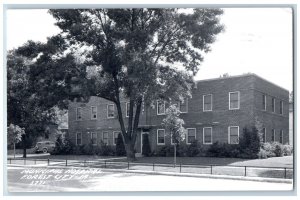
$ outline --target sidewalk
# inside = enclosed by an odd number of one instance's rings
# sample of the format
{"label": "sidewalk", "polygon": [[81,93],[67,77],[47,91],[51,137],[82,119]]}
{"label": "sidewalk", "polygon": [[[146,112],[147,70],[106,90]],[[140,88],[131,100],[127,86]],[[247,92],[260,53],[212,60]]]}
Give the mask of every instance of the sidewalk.
{"label": "sidewalk", "polygon": [[[43,168],[58,169],[56,168],[63,169],[80,169],[84,170],[89,169],[99,169],[104,172],[108,172],[129,173],[137,174],[158,175],[172,176],[183,177],[204,178],[215,179],[222,179],[233,180],[248,181],[265,182],[276,183],[280,183],[293,184],[293,179],[273,178],[258,177],[240,176],[222,175],[216,174],[210,175],[212,174],[201,174],[184,172],[168,171],[157,171],[141,170],[132,168],[130,169],[122,169],[102,168],[90,166],[75,166],[53,165],[47,166],[49,165],[42,163],[44,164],[30,165],[14,164],[8,165],[8,170],[10,167],[31,168]],[[175,170],[180,170],[177,168],[175,168]]]}

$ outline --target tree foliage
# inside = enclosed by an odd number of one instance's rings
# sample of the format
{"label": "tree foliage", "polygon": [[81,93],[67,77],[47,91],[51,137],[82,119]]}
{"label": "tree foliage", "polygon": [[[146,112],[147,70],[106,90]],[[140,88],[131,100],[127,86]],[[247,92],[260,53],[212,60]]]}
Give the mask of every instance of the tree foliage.
{"label": "tree foliage", "polygon": [[[219,9],[195,9],[188,13],[183,9],[159,9],[137,8],[133,9],[69,9],[49,10],[50,14],[57,20],[56,24],[62,31],[59,35],[49,38],[47,44],[29,42],[17,52],[35,61],[30,66],[30,83],[35,89],[39,88],[36,92],[39,96],[43,96],[44,102],[49,106],[56,104],[62,107],[66,105],[66,99],[83,98],[87,100],[89,96],[98,96],[114,102],[117,108],[118,118],[123,136],[128,158],[134,158],[134,147],[137,135],[142,103],[149,105],[158,99],[168,100],[190,96],[193,83],[192,76],[198,72],[204,53],[211,50],[210,46],[215,40],[217,35],[223,30],[223,26],[219,23],[219,16],[224,12]],[[127,122],[124,121],[120,102],[122,97],[129,100],[129,116]]]}

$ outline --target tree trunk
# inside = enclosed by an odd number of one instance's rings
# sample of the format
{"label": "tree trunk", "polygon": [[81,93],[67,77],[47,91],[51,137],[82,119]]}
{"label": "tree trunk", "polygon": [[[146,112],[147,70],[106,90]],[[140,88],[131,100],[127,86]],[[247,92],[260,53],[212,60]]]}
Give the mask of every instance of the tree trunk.
{"label": "tree trunk", "polygon": [[26,150],[26,136],[24,135],[22,135],[23,149],[23,158],[26,158],[27,155]]}
{"label": "tree trunk", "polygon": [[15,157],[15,141],[14,143],[14,159]]}
{"label": "tree trunk", "polygon": [[126,154],[128,162],[129,161],[134,161],[136,160],[134,147],[134,143],[130,142],[129,144],[125,144]]}
{"label": "tree trunk", "polygon": [[176,166],[176,142],[174,145],[174,169]]}

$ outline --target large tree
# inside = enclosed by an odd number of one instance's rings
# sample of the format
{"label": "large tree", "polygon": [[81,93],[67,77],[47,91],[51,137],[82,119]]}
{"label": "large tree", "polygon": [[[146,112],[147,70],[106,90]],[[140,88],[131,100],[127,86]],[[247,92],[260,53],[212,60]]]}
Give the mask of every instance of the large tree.
{"label": "large tree", "polygon": [[[119,122],[126,149],[128,159],[135,159],[134,148],[136,140],[140,115],[143,101],[148,106],[158,99],[166,100],[177,99],[182,99],[186,96],[191,96],[191,88],[193,84],[193,77],[199,69],[200,64],[203,59],[203,54],[210,51],[210,45],[214,42],[216,37],[223,29],[218,17],[223,13],[221,9],[158,9],[136,8],[134,9],[86,9],[50,10],[50,14],[57,20],[56,25],[63,31],[56,37],[61,38],[61,43],[56,42],[53,46],[63,47],[60,52],[54,55],[46,56],[49,52],[35,48],[34,53],[39,70],[43,71],[35,81],[44,80],[60,80],[63,95],[55,96],[58,98],[69,97],[68,94],[86,97],[91,95],[101,97],[114,102],[117,108]],[[128,120],[124,121],[121,105],[121,97],[129,100],[129,115]],[[61,65],[61,60],[69,56],[69,60]],[[40,59],[47,60],[47,62],[39,62]],[[55,93],[55,89],[50,91]]]}

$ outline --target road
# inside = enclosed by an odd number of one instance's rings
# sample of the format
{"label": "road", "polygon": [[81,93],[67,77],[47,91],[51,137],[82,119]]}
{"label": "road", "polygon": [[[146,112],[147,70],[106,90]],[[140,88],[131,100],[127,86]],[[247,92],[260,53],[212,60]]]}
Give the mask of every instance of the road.
{"label": "road", "polygon": [[98,191],[178,191],[259,191],[264,190],[281,191],[292,190],[292,184],[284,183],[257,182],[253,181],[229,180],[192,177],[167,176],[163,175],[153,175],[117,172],[106,172],[99,169],[62,169],[40,168],[39,169],[26,167],[27,168],[9,166],[7,171],[8,179],[8,192],[51,192]]}

